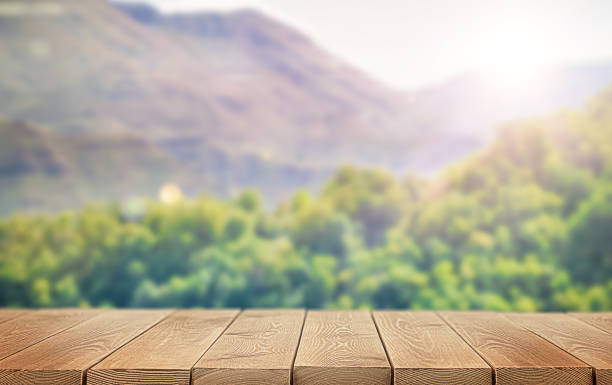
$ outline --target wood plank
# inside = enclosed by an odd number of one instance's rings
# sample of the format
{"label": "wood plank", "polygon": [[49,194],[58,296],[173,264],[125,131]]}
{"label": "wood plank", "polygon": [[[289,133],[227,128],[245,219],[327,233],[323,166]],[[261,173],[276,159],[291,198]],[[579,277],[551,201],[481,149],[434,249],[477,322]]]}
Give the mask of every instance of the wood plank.
{"label": "wood plank", "polygon": [[80,309],[54,309],[52,310],[42,310],[25,313],[22,316],[0,324],[0,360],[5,358],[62,331],[78,324],[100,313],[94,310]]}
{"label": "wood plank", "polygon": [[612,384],[612,335],[572,317],[562,314],[510,314],[506,316],[516,323],[530,330],[558,346],[580,360],[593,367],[598,384]]}
{"label": "wood plank", "polygon": [[27,312],[31,312],[31,311],[20,309],[0,309],[0,323],[2,323],[13,319],[26,314]]}
{"label": "wood plank", "polygon": [[414,384],[492,384],[493,372],[491,368],[477,353],[434,312],[384,311],[373,312],[374,319],[391,363],[394,375],[394,383],[398,385]]}
{"label": "wood plank", "polygon": [[307,315],[294,367],[293,380],[295,385],[310,384],[333,384],[342,385],[347,384],[363,385],[390,384],[391,378],[391,368],[386,356],[383,346],[370,313],[366,311],[310,311]]}
{"label": "wood plank", "polygon": [[191,369],[239,313],[239,310],[183,310],[174,313],[123,347],[116,351],[87,372],[87,383],[92,385],[129,384],[166,384],[189,385],[190,381]]}
{"label": "wood plank", "polygon": [[496,384],[593,384],[592,371],[590,367],[541,337],[515,324],[500,314],[487,312],[441,312],[442,317],[494,368]]}
{"label": "wood plank", "polygon": [[214,385],[225,384],[290,384],[291,378],[291,369],[299,341],[305,314],[305,310],[247,310],[242,313],[236,319],[217,341],[196,364],[193,369],[193,385],[208,384]]}
{"label": "wood plank", "polygon": [[105,311],[88,320],[25,349],[5,359],[0,362],[0,384],[12,385],[23,384],[52,384],[75,385],[81,384],[86,370],[114,351],[158,322],[170,313],[166,310],[124,310],[122,311]]}
{"label": "wood plank", "polygon": [[607,332],[612,334],[612,312],[604,312],[600,313],[569,313],[569,315],[580,320],[600,329]]}

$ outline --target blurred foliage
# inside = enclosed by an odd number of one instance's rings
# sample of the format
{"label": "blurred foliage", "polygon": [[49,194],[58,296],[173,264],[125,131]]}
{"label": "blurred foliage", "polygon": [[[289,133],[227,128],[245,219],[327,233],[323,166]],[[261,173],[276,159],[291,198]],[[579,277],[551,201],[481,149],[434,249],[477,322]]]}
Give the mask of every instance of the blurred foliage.
{"label": "blurred foliage", "polygon": [[612,310],[612,91],[607,92],[582,112],[567,112],[546,120],[517,122],[502,129],[498,138],[488,149],[459,164],[431,182],[411,177],[399,180],[382,170],[341,169],[316,197],[303,190],[273,211],[264,210],[259,193],[247,190],[233,200],[222,201],[206,196],[170,204],[147,200],[85,207],[78,211],[52,215],[15,215],[0,221],[0,305],[5,306],[288,307],[339,308],[484,309],[511,311]]}

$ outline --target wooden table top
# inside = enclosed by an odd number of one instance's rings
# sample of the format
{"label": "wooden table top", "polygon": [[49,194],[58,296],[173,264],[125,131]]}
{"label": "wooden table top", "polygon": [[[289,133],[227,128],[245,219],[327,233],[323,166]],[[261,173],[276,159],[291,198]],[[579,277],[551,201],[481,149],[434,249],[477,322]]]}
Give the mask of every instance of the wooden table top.
{"label": "wooden table top", "polygon": [[0,384],[92,384],[97,385],[120,384],[335,384],[608,384],[612,384],[612,313],[529,314],[484,312],[342,311],[306,311],[301,309],[235,310],[121,310],[65,309],[27,310],[0,309]]}

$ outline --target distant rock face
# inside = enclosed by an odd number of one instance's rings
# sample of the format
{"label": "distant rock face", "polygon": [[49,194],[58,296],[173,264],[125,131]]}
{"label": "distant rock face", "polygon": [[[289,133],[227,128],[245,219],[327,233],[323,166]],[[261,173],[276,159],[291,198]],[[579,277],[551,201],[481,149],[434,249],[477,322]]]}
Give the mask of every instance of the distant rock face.
{"label": "distant rock face", "polygon": [[[494,126],[507,119],[577,104],[612,80],[612,66],[584,67],[561,71],[546,84],[555,83],[554,91],[537,86],[527,99],[506,97],[494,83],[482,83],[478,76],[467,75],[453,82],[410,93],[389,89],[318,48],[305,35],[254,11],[219,13],[163,14],[145,5],[110,4],[101,0],[66,0],[35,3],[5,1],[0,4],[0,114],[6,118],[6,138],[18,137],[16,121],[25,121],[41,133],[40,142],[50,145],[49,156],[0,158],[0,191],[7,186],[3,178],[11,178],[12,199],[4,205],[4,212],[24,207],[58,208],[77,205],[92,199],[110,199],[143,194],[154,196],[164,183],[177,183],[187,195],[206,191],[220,195],[228,195],[246,186],[260,188],[268,203],[282,199],[299,187],[316,188],[337,166],[344,163],[387,167],[399,172],[431,173],[486,143]],[[53,176],[39,177],[46,158],[58,182],[49,192],[59,194],[65,184],[74,192],[64,198],[18,198],[25,187],[46,190]],[[121,168],[120,180],[101,170],[105,166],[99,162],[110,162]],[[24,143],[12,141],[17,148]]]}

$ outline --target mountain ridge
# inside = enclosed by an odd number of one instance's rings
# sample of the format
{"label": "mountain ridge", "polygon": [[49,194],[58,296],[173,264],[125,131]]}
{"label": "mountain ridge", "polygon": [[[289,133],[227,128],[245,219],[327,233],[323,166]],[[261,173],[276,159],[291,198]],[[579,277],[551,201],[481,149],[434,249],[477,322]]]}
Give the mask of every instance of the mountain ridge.
{"label": "mountain ridge", "polygon": [[[0,12],[0,115],[6,118],[5,138],[12,139],[20,121],[49,133],[38,137],[42,143],[48,140],[50,153],[70,153],[63,164],[70,165],[58,179],[77,190],[89,185],[99,186],[95,196],[79,195],[56,204],[34,206],[38,208],[74,207],[92,199],[126,199],[127,193],[116,192],[108,175],[101,184],[94,177],[105,165],[97,158],[70,146],[84,146],[88,139],[97,138],[109,158],[116,148],[130,153],[130,144],[139,143],[132,156],[117,155],[125,172],[150,178],[150,183],[124,182],[132,194],[156,195],[161,176],[179,185],[190,195],[206,192],[224,197],[246,187],[259,188],[270,204],[288,196],[297,188],[317,188],[340,164],[389,168],[397,173],[412,172],[431,174],[487,143],[493,127],[509,118],[572,106],[612,79],[612,70],[596,74],[593,81],[570,100],[564,97],[591,72],[571,74],[561,78],[557,93],[543,109],[530,108],[549,96],[537,91],[527,105],[520,98],[490,97],[500,90],[494,85],[484,85],[480,92],[469,77],[456,88],[453,82],[416,91],[402,92],[391,89],[316,46],[305,34],[254,11],[227,13],[162,14],[152,8],[111,4],[101,0],[65,0],[54,7],[20,3],[11,13]],[[19,189],[4,187],[23,184],[42,195],[48,180],[23,174],[17,182],[12,175],[0,173],[3,198],[8,190],[15,191],[4,205],[5,212],[30,207],[30,200],[19,200]],[[166,166],[152,166],[150,159],[162,159]]]}

